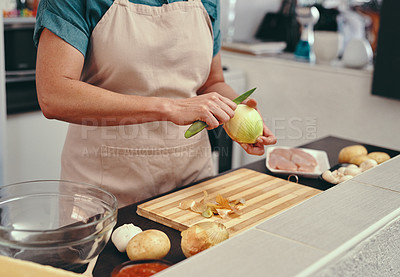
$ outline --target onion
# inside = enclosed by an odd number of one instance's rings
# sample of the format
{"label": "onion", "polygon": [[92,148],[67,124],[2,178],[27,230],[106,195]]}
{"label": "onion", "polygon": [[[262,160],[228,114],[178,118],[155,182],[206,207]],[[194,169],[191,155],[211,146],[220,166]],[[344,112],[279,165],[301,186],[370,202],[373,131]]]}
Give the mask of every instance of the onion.
{"label": "onion", "polygon": [[192,226],[185,230],[181,234],[182,238],[181,242],[181,246],[183,253],[186,257],[190,257],[223,241],[229,238],[229,234],[226,228],[223,224],[215,222],[201,222]]}
{"label": "onion", "polygon": [[236,109],[234,117],[224,124],[225,129],[230,138],[235,141],[241,143],[246,143],[251,144],[256,142],[257,138],[263,134],[263,121],[258,111],[248,106],[243,104],[239,104]]}

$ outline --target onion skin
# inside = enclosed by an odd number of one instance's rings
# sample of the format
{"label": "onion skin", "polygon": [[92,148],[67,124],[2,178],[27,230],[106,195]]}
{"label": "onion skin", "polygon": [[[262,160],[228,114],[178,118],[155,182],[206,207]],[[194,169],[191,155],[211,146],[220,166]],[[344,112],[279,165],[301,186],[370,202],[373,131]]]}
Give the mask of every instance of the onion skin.
{"label": "onion skin", "polygon": [[248,106],[243,104],[239,104],[236,109],[234,117],[224,124],[224,128],[231,139],[239,143],[253,144],[256,143],[258,137],[263,134],[263,121],[260,115],[257,110]]}
{"label": "onion skin", "polygon": [[181,232],[182,239],[181,242],[181,246],[183,254],[188,258],[221,242],[229,238],[229,234],[226,228],[223,224],[215,222],[201,222],[196,224]]}

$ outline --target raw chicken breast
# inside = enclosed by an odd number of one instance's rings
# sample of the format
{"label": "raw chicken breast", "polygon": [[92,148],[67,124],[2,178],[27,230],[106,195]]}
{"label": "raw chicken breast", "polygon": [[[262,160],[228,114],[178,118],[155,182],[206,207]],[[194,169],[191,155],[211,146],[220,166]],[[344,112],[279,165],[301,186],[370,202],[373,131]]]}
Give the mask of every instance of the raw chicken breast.
{"label": "raw chicken breast", "polygon": [[269,155],[269,163],[272,168],[288,171],[297,171],[297,167],[296,164],[282,156],[281,156],[278,154],[274,154],[271,153],[270,157]]}
{"label": "raw chicken breast", "polygon": [[[298,164],[297,162],[302,165],[307,165],[316,166],[317,164],[317,162],[313,156],[300,149],[293,148],[295,149],[291,149],[292,155],[292,160],[297,164]],[[296,161],[294,160],[295,158],[296,160]]]}
{"label": "raw chicken breast", "polygon": [[269,165],[271,168],[288,171],[310,172],[314,171],[318,163],[313,156],[300,149],[292,148],[294,149],[276,148],[270,153],[269,158]]}
{"label": "raw chicken breast", "polygon": [[271,154],[273,153],[275,155],[281,156],[288,160],[291,160],[292,154],[292,153],[291,149],[279,148],[277,148],[273,150]]}

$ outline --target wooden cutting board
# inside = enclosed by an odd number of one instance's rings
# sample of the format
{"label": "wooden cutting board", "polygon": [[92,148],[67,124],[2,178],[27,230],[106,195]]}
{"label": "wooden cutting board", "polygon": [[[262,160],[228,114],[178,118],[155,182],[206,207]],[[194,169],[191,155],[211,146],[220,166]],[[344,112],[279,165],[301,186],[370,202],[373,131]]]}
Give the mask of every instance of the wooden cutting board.
{"label": "wooden cutting board", "polygon": [[[264,221],[268,218],[289,208],[321,192],[322,191],[316,189],[279,178],[247,169],[239,169],[232,172],[203,182],[176,192],[149,201],[138,206],[137,213],[142,216],[180,231],[184,230],[196,223],[204,221],[215,221],[223,223],[227,228],[231,237],[251,227]],[[223,218],[214,215],[210,218],[205,218],[199,214],[191,211],[178,208],[179,203],[186,199],[192,199],[198,201],[202,199],[204,190],[208,191],[208,201],[215,200],[215,197],[219,194],[231,200],[245,198],[246,204],[240,208],[241,214],[233,218]]]}

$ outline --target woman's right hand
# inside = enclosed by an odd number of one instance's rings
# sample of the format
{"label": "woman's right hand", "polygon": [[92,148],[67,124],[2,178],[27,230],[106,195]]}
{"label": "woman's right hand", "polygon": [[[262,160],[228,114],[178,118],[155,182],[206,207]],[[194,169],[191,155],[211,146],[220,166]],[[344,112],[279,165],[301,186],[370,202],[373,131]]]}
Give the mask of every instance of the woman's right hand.
{"label": "woman's right hand", "polygon": [[215,92],[211,92],[190,98],[173,100],[168,121],[169,120],[178,125],[187,125],[199,120],[204,122],[208,125],[207,129],[213,129],[230,120],[234,115],[234,111],[237,106],[233,101]]}

